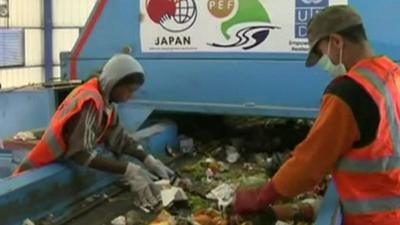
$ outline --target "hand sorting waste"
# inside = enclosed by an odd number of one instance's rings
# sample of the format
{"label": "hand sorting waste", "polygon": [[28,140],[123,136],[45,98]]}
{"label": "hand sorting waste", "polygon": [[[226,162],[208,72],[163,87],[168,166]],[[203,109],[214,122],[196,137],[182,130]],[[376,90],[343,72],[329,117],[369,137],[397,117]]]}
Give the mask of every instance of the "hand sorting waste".
{"label": "hand sorting waste", "polygon": [[135,194],[135,205],[145,210],[153,210],[159,203],[161,199],[160,192],[160,188],[155,185],[154,181],[156,178],[139,166],[129,162],[126,171],[124,175],[124,179],[130,186],[131,191]]}
{"label": "hand sorting waste", "polygon": [[[184,140],[190,140],[192,150],[188,152],[186,144],[179,156],[179,151],[175,150],[175,157],[183,156],[182,163],[172,167],[174,171],[166,169],[164,165],[158,167],[164,174],[168,174],[169,179],[164,179],[154,182],[159,189],[160,198],[158,203],[163,209],[157,218],[153,220],[152,225],[176,225],[180,224],[205,225],[256,225],[261,224],[265,225],[288,224],[295,221],[303,225],[308,225],[312,223],[319,208],[320,197],[326,188],[325,181],[316,188],[317,192],[302,196],[289,202],[278,202],[263,209],[260,213],[239,214],[234,213],[238,208],[234,205],[241,201],[241,191],[247,192],[242,197],[254,205],[256,197],[248,197],[248,190],[255,190],[264,189],[271,192],[271,188],[264,184],[273,176],[276,171],[292,154],[283,141],[278,142],[283,145],[280,149],[276,144],[274,148],[282,150],[274,152],[247,150],[249,140],[237,136],[233,137],[198,141],[198,137],[186,135]],[[160,179],[160,173],[149,166],[145,167]],[[266,140],[262,140],[266,146],[270,146]],[[273,138],[271,142],[277,143],[277,138]],[[273,122],[267,125],[276,127]],[[280,124],[285,124],[280,121],[276,121]],[[246,203],[241,207],[247,207]],[[298,127],[296,123],[291,124]]]}
{"label": "hand sorting waste", "polygon": [[144,161],[144,164],[148,170],[152,172],[156,175],[163,179],[171,179],[174,174],[174,172],[169,168],[163,164],[160,160],[156,159],[151,155],[148,155]]}

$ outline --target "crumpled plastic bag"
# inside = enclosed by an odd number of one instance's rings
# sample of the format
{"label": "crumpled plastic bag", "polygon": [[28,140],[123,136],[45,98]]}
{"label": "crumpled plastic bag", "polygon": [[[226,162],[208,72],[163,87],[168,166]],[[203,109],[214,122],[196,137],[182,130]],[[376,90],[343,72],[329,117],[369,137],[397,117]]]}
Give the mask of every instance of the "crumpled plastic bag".
{"label": "crumpled plastic bag", "polygon": [[21,131],[23,132],[19,132],[15,135],[14,135],[13,139],[16,140],[25,141],[36,140],[36,137],[32,131]]}

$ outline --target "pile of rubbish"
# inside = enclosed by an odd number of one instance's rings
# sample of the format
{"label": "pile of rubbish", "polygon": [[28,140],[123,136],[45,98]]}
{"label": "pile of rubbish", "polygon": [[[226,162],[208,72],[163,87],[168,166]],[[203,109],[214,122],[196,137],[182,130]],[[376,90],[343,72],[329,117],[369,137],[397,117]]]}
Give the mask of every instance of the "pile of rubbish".
{"label": "pile of rubbish", "polygon": [[[236,117],[219,119],[216,127],[210,128],[210,124],[199,122],[193,124],[185,121],[180,132],[185,135],[180,136],[180,150],[169,149],[170,154],[178,159],[183,163],[174,167],[177,173],[177,181],[159,181],[162,188],[162,212],[149,224],[154,225],[179,225],[183,224],[202,225],[223,225],[230,224],[251,225],[264,224],[279,225],[300,224],[305,225],[312,224],[317,214],[322,197],[326,190],[329,177],[319,185],[311,192],[303,194],[290,202],[280,202],[272,207],[271,215],[267,214],[247,220],[243,219],[233,223],[229,220],[230,216],[229,206],[233,199],[235,190],[242,186],[258,186],[268,181],[285,161],[291,157],[291,152],[298,143],[305,138],[313,122],[308,120],[278,119]],[[220,125],[222,120],[223,126]]]}

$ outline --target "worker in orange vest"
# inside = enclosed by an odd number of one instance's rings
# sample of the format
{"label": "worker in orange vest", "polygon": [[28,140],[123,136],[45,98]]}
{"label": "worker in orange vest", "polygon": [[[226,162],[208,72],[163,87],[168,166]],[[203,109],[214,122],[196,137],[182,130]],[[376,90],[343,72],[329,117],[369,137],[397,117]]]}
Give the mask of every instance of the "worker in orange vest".
{"label": "worker in orange vest", "polygon": [[92,78],[82,85],[74,89],[60,105],[53,116],[49,125],[38,144],[28,154],[13,174],[18,175],[24,171],[44,166],[61,159],[67,159],[89,167],[103,171],[119,174],[130,184],[132,190],[137,196],[137,205],[151,208],[158,204],[160,199],[159,190],[154,184],[150,174],[145,169],[131,162],[124,162],[98,155],[94,149],[98,143],[102,143],[118,157],[124,154],[132,156],[143,162],[145,168],[159,177],[167,179],[174,173],[160,161],[144,151],[123,127],[119,120],[114,104],[128,101],[144,82],[144,72],[142,66],[131,56],[124,54],[119,54],[114,56],[105,64],[99,77]]}
{"label": "worker in orange vest", "polygon": [[329,72],[334,78],[325,90],[321,105],[320,114],[305,140],[296,147],[291,158],[287,160],[277,173],[273,176],[272,180],[259,188],[238,190],[233,204],[233,210],[237,215],[250,216],[265,212],[270,212],[270,205],[280,199],[292,198],[303,192],[309,191],[327,175],[331,173],[338,192],[343,215],[343,225],[391,225],[400,224],[400,137],[399,133],[400,113],[400,67],[386,56],[376,56],[368,43],[361,16],[351,7],[341,5],[328,7],[322,10],[312,18],[308,25],[308,35],[310,50],[306,63],[307,67],[318,65]]}

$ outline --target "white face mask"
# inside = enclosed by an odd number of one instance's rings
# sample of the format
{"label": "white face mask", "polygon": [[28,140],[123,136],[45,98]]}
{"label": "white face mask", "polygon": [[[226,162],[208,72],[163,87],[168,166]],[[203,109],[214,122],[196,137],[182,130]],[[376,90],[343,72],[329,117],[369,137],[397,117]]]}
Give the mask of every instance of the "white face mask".
{"label": "white face mask", "polygon": [[318,65],[324,70],[328,72],[335,78],[339,76],[344,75],[348,72],[347,71],[342,61],[342,56],[343,50],[341,47],[340,52],[340,61],[338,65],[335,65],[329,57],[331,42],[329,38],[328,48],[328,52],[322,56],[318,62]]}

